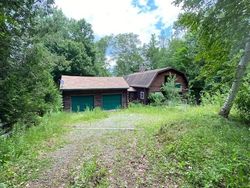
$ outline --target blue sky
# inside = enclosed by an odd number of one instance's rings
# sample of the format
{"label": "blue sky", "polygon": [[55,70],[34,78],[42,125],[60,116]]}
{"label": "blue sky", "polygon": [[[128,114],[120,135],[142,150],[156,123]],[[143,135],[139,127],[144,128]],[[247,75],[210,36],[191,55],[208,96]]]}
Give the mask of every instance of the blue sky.
{"label": "blue sky", "polygon": [[133,6],[139,9],[140,9],[139,13],[144,13],[153,11],[157,9],[158,7],[155,3],[155,1],[154,0],[150,0],[144,1],[144,3],[141,2],[143,1],[137,0],[132,0],[131,3]]}
{"label": "blue sky", "polygon": [[77,19],[85,18],[91,25],[97,38],[107,35],[131,32],[138,34],[142,42],[145,43],[149,41],[151,34],[160,35],[158,34],[164,33],[168,36],[171,36],[173,23],[177,18],[177,17],[180,12],[180,8],[176,7],[172,5],[172,0],[55,0],[56,6],[62,10],[66,16]]}

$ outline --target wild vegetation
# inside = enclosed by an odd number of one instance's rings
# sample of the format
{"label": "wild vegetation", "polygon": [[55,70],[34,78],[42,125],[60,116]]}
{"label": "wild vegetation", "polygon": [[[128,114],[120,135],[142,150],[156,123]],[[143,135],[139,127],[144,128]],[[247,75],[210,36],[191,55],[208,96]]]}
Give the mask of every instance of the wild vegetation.
{"label": "wild vegetation", "polygon": [[249,131],[247,125],[239,122],[235,119],[226,120],[217,116],[219,106],[209,105],[204,106],[193,106],[193,107],[182,105],[175,107],[135,107],[128,109],[128,111],[146,115],[154,118],[150,122],[138,125],[139,127],[143,127],[145,132],[143,136],[140,135],[140,143],[139,147],[144,155],[148,156],[151,164],[148,174],[152,182],[157,181],[167,185],[176,184],[182,187],[249,187],[248,175],[249,171],[248,165],[249,161],[249,137],[248,139]]}
{"label": "wild vegetation", "polygon": [[[174,105],[179,104],[185,101],[185,96],[183,96],[181,97],[179,93],[181,88],[177,86],[175,82],[176,78],[175,76],[169,76],[166,83],[161,87],[161,92],[151,93],[149,97],[150,103],[152,105],[160,106],[161,105]],[[189,94],[186,94],[186,98],[187,96]]]}
{"label": "wild vegetation", "polygon": [[[135,33],[123,33],[118,35],[106,36],[96,41],[91,25],[85,19],[77,20],[67,18],[62,11],[55,8],[53,0],[17,0],[19,1],[0,1],[0,133],[0,187],[24,187],[26,183],[38,177],[40,173],[53,163],[43,155],[66,145],[68,141],[63,139],[63,135],[68,134],[76,123],[103,119],[114,114],[128,117],[132,114],[140,115],[146,120],[135,124],[140,131],[128,134],[110,134],[117,137],[117,145],[119,157],[114,168],[123,170],[124,164],[135,164],[130,166],[133,170],[137,159],[143,172],[137,183],[144,187],[154,187],[168,185],[187,187],[249,187],[249,162],[250,80],[250,53],[249,34],[250,0],[175,0],[174,3],[182,8],[182,12],[175,24],[175,34],[170,38],[153,34],[150,41],[143,45]],[[162,92],[151,95],[152,106],[146,106],[130,104],[128,109],[110,113],[98,110],[72,114],[61,112],[62,103],[58,87],[61,74],[91,76],[103,76],[116,75],[121,76],[139,71],[167,67],[175,68],[185,73],[189,80],[189,95],[181,99],[175,87],[174,78],[162,87]],[[94,186],[107,187],[110,183],[108,177],[112,174],[106,166],[95,158],[80,163],[81,167],[69,185],[73,187]],[[111,70],[107,62],[107,55],[117,63]],[[136,145],[128,146],[129,140],[135,140]],[[132,158],[134,163],[130,163]]]}
{"label": "wild vegetation", "polygon": [[26,181],[36,177],[38,172],[42,169],[47,167],[50,161],[42,157],[44,154],[66,144],[67,140],[61,139],[61,136],[70,131],[72,127],[71,126],[77,123],[81,122],[81,123],[95,120],[100,119],[107,117],[107,113],[98,109],[82,113],[78,113],[72,114],[62,112],[50,114],[43,117],[40,121],[39,126],[33,126],[27,130],[21,125],[16,125],[10,137],[8,136],[4,136],[0,137],[0,182],[10,186],[17,186],[22,187]]}
{"label": "wild vegetation", "polygon": [[105,63],[102,59],[105,55],[101,42],[94,43],[94,37],[91,25],[83,19],[78,21],[66,18],[60,10],[53,8],[53,1],[38,1],[34,0],[30,1],[20,0],[22,1],[5,1],[0,3],[0,23],[2,28],[0,32],[1,40],[0,50],[1,54],[0,95],[0,126],[8,130],[12,128],[15,123],[20,122],[26,122],[22,125],[30,126],[38,123],[39,117],[51,112],[61,110],[62,105],[61,97],[58,88],[59,79],[62,74],[77,75],[108,75]]}
{"label": "wild vegetation", "polygon": [[[136,185],[147,187],[169,185],[177,185],[183,187],[248,187],[249,183],[248,178],[249,170],[248,166],[249,162],[249,127],[238,119],[234,112],[233,118],[227,119],[221,118],[216,114],[220,106],[208,104],[199,106],[192,106],[182,104],[175,106],[151,106],[135,105],[125,110],[109,113],[98,110],[87,112],[71,114],[69,113],[58,113],[43,117],[40,126],[33,127],[28,130],[17,130],[11,137],[1,138],[1,169],[0,177],[2,185],[15,186],[21,187],[26,185],[28,181],[35,179],[45,170],[53,164],[49,159],[43,156],[67,145],[68,141],[64,139],[63,135],[68,134],[75,124],[90,121],[100,122],[101,126],[102,119],[112,116],[117,117],[119,116],[127,118],[133,114],[138,117],[143,117],[146,119],[136,123],[136,127],[138,131],[133,132],[108,131],[104,136],[99,138],[96,130],[96,138],[101,139],[100,143],[91,144],[91,148],[86,151],[93,158],[88,158],[77,165],[81,168],[72,169],[70,187],[82,187],[86,186],[103,187],[108,187],[114,178],[118,181],[129,181],[130,176],[133,177],[133,173],[137,173],[137,168],[131,171],[132,174],[128,174],[119,180],[119,173],[115,173],[115,169],[123,169],[124,164],[130,165],[133,161],[133,165],[128,168],[134,168],[138,162],[140,169],[144,171]],[[105,157],[104,152],[108,152],[108,156],[115,160],[110,166],[110,160],[106,163],[102,161],[101,156]],[[110,147],[114,149],[103,151],[99,149],[101,143],[101,147]],[[132,150],[128,152],[126,147],[131,147]],[[114,154],[112,150],[119,152]],[[135,145],[129,146],[136,141]],[[117,137],[116,142],[112,140]],[[126,155],[122,152],[127,152]]]}
{"label": "wild vegetation", "polygon": [[[137,71],[160,68],[170,66],[186,73],[190,83],[190,92],[199,104],[203,93],[213,93],[217,92],[229,94],[219,114],[227,117],[234,103],[244,119],[249,120],[249,100],[242,100],[242,98],[249,99],[249,34],[249,27],[250,4],[248,0],[231,1],[209,1],[177,0],[173,2],[182,7],[183,12],[175,24],[175,33],[170,39],[153,34],[148,44],[142,44],[137,35],[132,33],[128,33],[104,37],[97,41],[94,40],[94,32],[89,24],[83,19],[79,20],[69,19],[59,10],[54,7],[53,1],[37,0],[27,1],[22,0],[17,2],[5,1],[0,3],[1,44],[0,49],[1,55],[0,94],[0,119],[1,127],[10,130],[16,122],[24,122],[28,126],[38,123],[39,116],[61,109],[61,98],[57,88],[61,74],[93,76],[106,76],[112,74],[123,76]],[[108,66],[106,54],[117,63],[111,72]]]}

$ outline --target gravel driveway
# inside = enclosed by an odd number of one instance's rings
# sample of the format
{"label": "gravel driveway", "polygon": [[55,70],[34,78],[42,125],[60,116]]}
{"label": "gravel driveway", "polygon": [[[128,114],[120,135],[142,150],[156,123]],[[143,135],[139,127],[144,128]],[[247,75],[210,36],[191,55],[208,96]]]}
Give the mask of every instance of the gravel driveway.
{"label": "gravel driveway", "polygon": [[60,187],[68,187],[72,178],[70,173],[79,169],[81,164],[94,156],[98,156],[98,161],[108,169],[109,175],[108,179],[109,181],[110,187],[134,187],[139,180],[139,179],[143,177],[143,173],[147,167],[146,160],[141,156],[136,156],[136,132],[141,130],[135,129],[135,125],[145,119],[145,117],[134,114],[130,114],[112,113],[108,118],[95,122],[73,125],[73,130],[64,136],[64,138],[67,142],[67,144],[53,152],[46,154],[45,158],[52,159],[52,164],[49,169],[41,173],[40,177],[28,183],[26,186],[31,188],[42,187],[44,188],[49,187],[53,188]]}

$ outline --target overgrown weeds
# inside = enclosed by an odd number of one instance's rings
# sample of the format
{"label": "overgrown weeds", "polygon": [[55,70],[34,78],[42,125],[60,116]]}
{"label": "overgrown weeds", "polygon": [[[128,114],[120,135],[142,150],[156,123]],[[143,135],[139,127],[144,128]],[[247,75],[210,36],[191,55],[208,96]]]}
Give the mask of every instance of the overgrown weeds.
{"label": "overgrown weeds", "polygon": [[[157,187],[161,186],[176,187],[249,187],[249,146],[250,142],[248,126],[239,121],[234,121],[238,118],[224,119],[217,115],[219,107],[214,105],[198,106],[181,105],[175,106],[164,106],[158,107],[152,106],[135,105],[125,110],[118,111],[113,113],[138,114],[145,116],[145,120],[142,119],[141,123],[137,125],[140,131],[135,134],[138,141],[136,145],[136,150],[139,156],[144,156],[147,160],[147,166],[145,174],[143,178],[143,185],[150,187]],[[83,121],[88,121],[106,117],[108,113],[98,110],[97,111],[71,114],[65,113],[54,114],[44,117],[40,126],[33,127],[25,131],[16,131],[10,138],[1,138],[1,153],[0,157],[1,161],[0,178],[3,182],[10,186],[17,186],[22,187],[25,181],[32,179],[36,175],[40,168],[45,168],[49,161],[42,160],[38,163],[35,159],[47,150],[53,149],[60,144],[60,136],[71,127],[66,125],[77,123]],[[72,187],[108,187],[107,170],[98,164],[98,159],[93,158],[82,165],[80,173],[73,174]]]}
{"label": "overgrown weeds", "polygon": [[108,187],[109,184],[107,180],[107,174],[108,172],[106,168],[100,166],[95,158],[93,158],[83,163],[81,168],[80,171],[81,172],[74,172],[72,175],[72,179],[70,187],[73,188],[92,187],[96,187],[101,188]]}
{"label": "overgrown weeds", "polygon": [[182,176],[185,180],[185,184],[194,187],[246,187],[248,184],[248,175],[250,172],[248,167],[249,161],[248,155],[249,153],[248,148],[249,140],[248,136],[249,134],[246,128],[236,126],[234,123],[229,123],[222,120],[221,121],[210,119],[210,124],[202,124],[202,122],[194,122],[199,124],[193,128],[188,126],[189,131],[184,133],[176,139],[173,140],[169,139],[169,135],[179,135],[177,134],[173,134],[173,130],[170,126],[168,133],[158,133],[166,139],[162,144],[164,156],[164,161],[171,161],[166,164],[167,169],[173,169],[178,176]]}
{"label": "overgrown weeds", "polygon": [[148,148],[143,150],[148,157],[149,155],[151,169],[148,173],[152,181],[167,185],[171,184],[187,187],[249,187],[249,165],[250,161],[249,156],[249,145],[250,143],[248,127],[240,122],[224,119],[217,115],[218,107],[211,106],[192,106],[164,107],[139,107],[128,110],[139,113],[145,113],[151,116],[152,120],[138,126],[145,128],[145,134],[141,139],[141,147]]}
{"label": "overgrown weeds", "polygon": [[[92,111],[88,111],[80,113],[68,113],[64,112],[49,114],[43,117],[41,121],[40,125],[31,127],[27,129],[19,129],[24,126],[17,125],[11,135],[7,136],[0,136],[0,183],[4,183],[10,186],[22,186],[26,181],[36,177],[41,168],[46,168],[47,165],[49,165],[49,161],[42,158],[43,154],[50,150],[52,150],[59,146],[64,144],[65,140],[61,139],[61,136],[70,129],[72,124],[99,119],[107,117],[107,113],[99,109]],[[39,160],[37,159],[39,156]]]}

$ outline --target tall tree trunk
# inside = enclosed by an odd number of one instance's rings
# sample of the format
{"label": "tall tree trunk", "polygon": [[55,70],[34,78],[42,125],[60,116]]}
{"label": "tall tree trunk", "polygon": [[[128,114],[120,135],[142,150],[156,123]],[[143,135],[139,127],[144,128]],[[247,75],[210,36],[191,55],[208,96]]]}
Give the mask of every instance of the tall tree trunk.
{"label": "tall tree trunk", "polygon": [[245,73],[247,66],[250,61],[250,36],[246,41],[245,50],[244,54],[241,59],[238,65],[234,81],[229,92],[229,94],[224,104],[219,113],[219,115],[223,116],[223,117],[227,118],[233,105],[234,100],[239,89],[241,84],[242,79]]}

